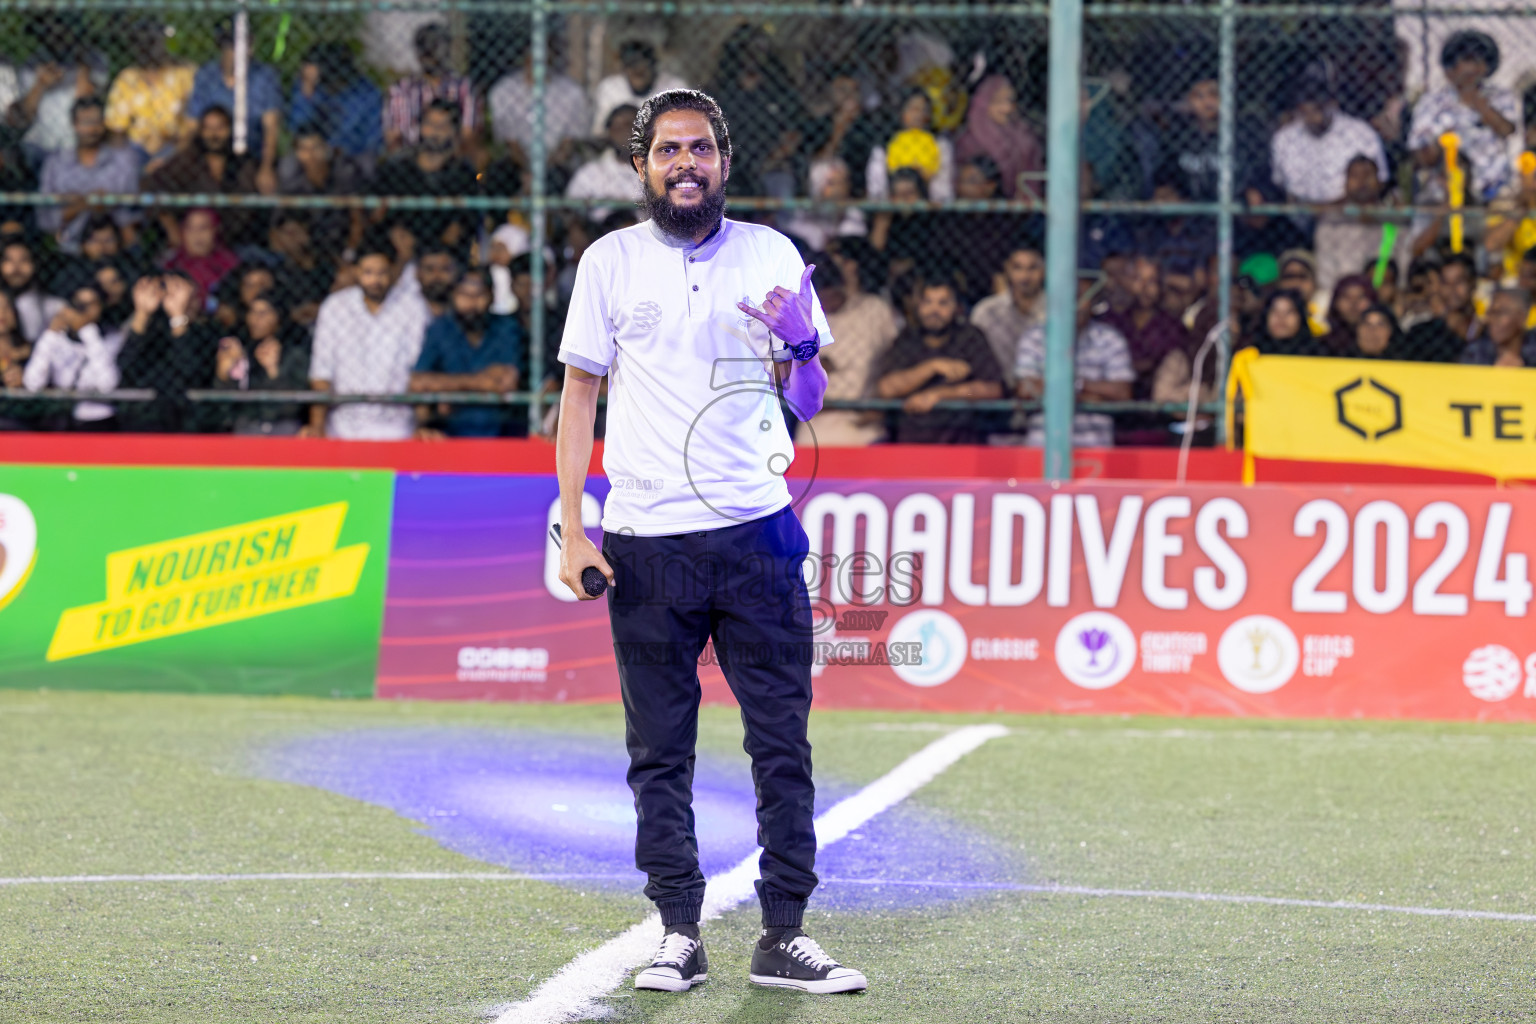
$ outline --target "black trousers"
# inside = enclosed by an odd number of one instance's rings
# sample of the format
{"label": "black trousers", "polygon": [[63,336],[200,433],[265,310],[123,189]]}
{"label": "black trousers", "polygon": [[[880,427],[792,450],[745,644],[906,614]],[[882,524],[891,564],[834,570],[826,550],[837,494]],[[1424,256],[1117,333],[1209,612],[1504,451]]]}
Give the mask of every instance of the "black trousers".
{"label": "black trousers", "polygon": [[808,540],[791,508],[760,519],[708,531],[653,537],[604,533],[603,552],[615,573],[608,604],[626,719],[630,782],[638,818],[636,863],[649,877],[644,893],[656,903],[665,925],[699,921],[705,885],[699,862],[691,799],[700,687],[696,666],[707,641],[712,639],[721,668],[739,704],[756,791],[761,874],[757,890],[766,927],[798,926],[817,879],[815,872],[814,791],[807,727],[811,698],[811,614],[802,571]]}

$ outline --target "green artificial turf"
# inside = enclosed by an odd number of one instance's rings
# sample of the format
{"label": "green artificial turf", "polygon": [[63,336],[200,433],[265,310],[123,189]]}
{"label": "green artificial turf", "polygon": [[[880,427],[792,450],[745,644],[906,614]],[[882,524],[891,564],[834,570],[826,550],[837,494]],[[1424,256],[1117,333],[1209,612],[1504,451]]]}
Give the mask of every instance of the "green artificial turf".
{"label": "green artificial turf", "polygon": [[[1012,732],[966,757],[910,800],[1020,855],[1021,883],[1250,895],[1536,914],[1536,727],[1454,724],[1005,717]],[[858,912],[813,907],[806,925],[833,953],[871,976],[869,994],[821,998],[752,988],[744,978],[756,914],[750,903],[706,926],[712,981],[685,996],[617,991],[603,1005],[620,1022],[1131,1021],[1536,1021],[1536,922],[1452,919],[1367,911],[996,890],[926,905],[875,902]],[[535,881],[308,881],[0,885],[0,1021],[478,1021],[646,913],[640,896]],[[0,878],[95,874],[496,871],[443,848],[393,811],[313,788],[255,777],[251,753],[286,741],[343,730],[445,725],[546,730],[623,740],[617,707],[398,703],[0,691]],[[982,719],[845,711],[814,716],[817,769],[846,788],[870,781],[952,726]],[[739,758],[740,725],[732,709],[705,709],[700,747]]]}

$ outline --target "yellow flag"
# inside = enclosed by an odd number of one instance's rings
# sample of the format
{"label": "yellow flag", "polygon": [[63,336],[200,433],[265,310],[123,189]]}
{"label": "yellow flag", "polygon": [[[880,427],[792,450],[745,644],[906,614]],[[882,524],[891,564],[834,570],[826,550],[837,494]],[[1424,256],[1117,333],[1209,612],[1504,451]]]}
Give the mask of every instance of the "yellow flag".
{"label": "yellow flag", "polygon": [[1249,348],[1234,355],[1228,386],[1228,438],[1232,433],[1233,398],[1240,392],[1244,399],[1244,479],[1253,482],[1253,457],[1408,466],[1483,474],[1499,480],[1536,479],[1536,369],[1262,355]]}

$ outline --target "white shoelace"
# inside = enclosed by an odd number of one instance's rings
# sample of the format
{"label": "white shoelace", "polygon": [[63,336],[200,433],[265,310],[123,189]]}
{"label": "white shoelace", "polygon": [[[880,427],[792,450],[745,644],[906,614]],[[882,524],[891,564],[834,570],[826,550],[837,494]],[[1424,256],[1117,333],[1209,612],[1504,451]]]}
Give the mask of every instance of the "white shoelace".
{"label": "white shoelace", "polygon": [[797,959],[814,969],[826,969],[839,966],[836,961],[826,954],[816,941],[807,936],[802,935],[795,938],[789,945],[787,951]]}
{"label": "white shoelace", "polygon": [[653,965],[672,965],[680,968],[686,961],[697,944],[696,940],[690,938],[680,933],[671,933],[665,935],[653,961]]}

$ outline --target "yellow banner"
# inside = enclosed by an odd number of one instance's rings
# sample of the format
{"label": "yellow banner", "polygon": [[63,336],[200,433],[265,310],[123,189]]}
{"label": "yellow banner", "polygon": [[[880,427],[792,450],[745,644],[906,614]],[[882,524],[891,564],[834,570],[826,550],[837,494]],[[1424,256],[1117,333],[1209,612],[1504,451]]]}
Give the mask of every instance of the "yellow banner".
{"label": "yellow banner", "polygon": [[1536,369],[1262,355],[1249,348],[1234,355],[1228,386],[1228,439],[1232,438],[1233,397],[1240,391],[1244,397],[1244,482],[1253,482],[1253,457],[1409,466],[1483,474],[1499,480],[1536,479]]}
{"label": "yellow banner", "polygon": [[348,596],[355,590],[370,548],[366,543],[335,549],[348,504],[340,502],[110,553],[106,559],[106,601],[65,610],[59,620],[46,657],[55,661],[207,628]]}

